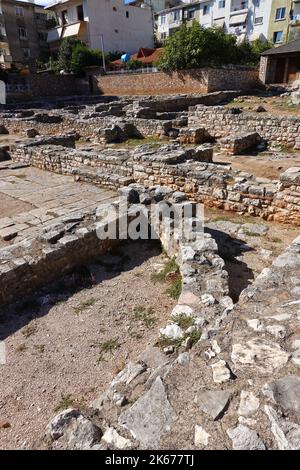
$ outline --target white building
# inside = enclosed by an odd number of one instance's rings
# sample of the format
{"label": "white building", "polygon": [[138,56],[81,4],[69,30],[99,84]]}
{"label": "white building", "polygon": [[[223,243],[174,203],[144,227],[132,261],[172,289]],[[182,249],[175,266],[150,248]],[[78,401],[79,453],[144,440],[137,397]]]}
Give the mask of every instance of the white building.
{"label": "white building", "polygon": [[155,18],[158,39],[164,40],[177,29],[185,21],[189,24],[194,20],[198,21],[202,26],[207,27],[218,26],[224,28],[226,32],[235,34],[240,40],[247,39],[251,41],[258,38],[263,40],[267,40],[272,0],[199,0],[194,2],[187,0],[183,4],[158,12]]}
{"label": "white building", "polygon": [[57,0],[45,8],[54,11],[57,17],[58,26],[49,31],[47,40],[52,51],[57,50],[62,39],[69,37],[77,37],[93,49],[101,49],[103,42],[105,52],[124,51],[131,54],[137,51],[141,47],[153,48],[153,18],[150,8],[142,8],[124,4],[122,0]]}

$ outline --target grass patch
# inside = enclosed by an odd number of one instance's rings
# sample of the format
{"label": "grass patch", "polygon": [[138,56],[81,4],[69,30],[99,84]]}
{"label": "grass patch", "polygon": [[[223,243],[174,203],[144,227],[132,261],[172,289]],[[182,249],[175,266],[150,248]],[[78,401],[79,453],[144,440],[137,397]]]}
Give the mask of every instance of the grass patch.
{"label": "grass patch", "polygon": [[95,298],[91,298],[85,301],[80,302],[78,306],[77,307],[73,307],[76,314],[79,314],[83,312],[94,305],[96,303],[96,299]]}
{"label": "grass patch", "polygon": [[75,400],[72,396],[71,394],[63,394],[62,392],[60,400],[57,406],[55,407],[54,412],[56,413],[63,410],[70,408],[74,406]]}
{"label": "grass patch", "polygon": [[181,293],[182,289],[182,281],[181,276],[178,276],[167,289],[166,292],[171,298],[177,300],[179,297]]}
{"label": "grass patch", "polygon": [[118,339],[111,339],[104,342],[99,342],[92,344],[92,347],[96,347],[99,348],[99,356],[97,362],[103,361],[105,353],[106,354],[111,354],[116,350],[120,348],[121,344],[120,344]]}
{"label": "grass patch", "polygon": [[19,346],[17,346],[15,350],[17,351],[15,352],[21,353],[26,351],[27,349],[27,345],[26,347],[25,343],[20,344]]}
{"label": "grass patch", "polygon": [[143,306],[139,306],[135,308],[134,307],[133,313],[135,320],[142,321],[145,326],[149,328],[153,326],[156,322],[157,321],[155,317],[154,316],[154,310],[151,306],[147,308]]}
{"label": "grass patch", "polygon": [[45,349],[45,345],[41,344],[39,345],[35,345],[34,347],[37,352],[41,354],[44,353]]}
{"label": "grass patch", "polygon": [[196,330],[194,331],[187,336],[190,337],[191,342],[191,346],[192,346],[197,343],[200,339],[201,335],[201,331]]}
{"label": "grass patch", "polygon": [[191,333],[185,333],[182,337],[175,340],[164,335],[161,335],[156,343],[156,345],[162,349],[163,349],[169,346],[174,346],[175,349],[178,349],[184,341],[188,338],[190,338],[190,347],[191,347],[199,341],[201,336],[201,331],[196,330]]}
{"label": "grass patch", "polygon": [[163,349],[164,348],[169,346],[173,346],[176,348],[178,348],[184,340],[184,338],[173,339],[168,337],[164,335],[161,335],[156,343],[157,346]]}
{"label": "grass patch", "polygon": [[171,273],[177,273],[179,272],[179,268],[175,260],[175,258],[171,258],[166,264],[164,268],[160,271],[152,274],[151,276],[151,280],[155,283],[161,283],[166,281],[166,277]]}
{"label": "grass patch", "polygon": [[274,243],[282,243],[282,240],[278,237],[269,237],[269,240]]}
{"label": "grass patch", "polygon": [[261,236],[261,234],[252,232],[247,230],[244,230],[242,231],[243,235],[244,235],[252,237],[257,237]]}
{"label": "grass patch", "polygon": [[23,328],[22,332],[23,336],[27,339],[31,336],[37,332],[37,326],[33,323],[32,323]]}
{"label": "grass patch", "polygon": [[173,315],[172,317],[172,321],[177,324],[180,328],[185,329],[189,328],[189,327],[194,325],[195,321],[194,318],[183,313],[179,313],[181,314]]}

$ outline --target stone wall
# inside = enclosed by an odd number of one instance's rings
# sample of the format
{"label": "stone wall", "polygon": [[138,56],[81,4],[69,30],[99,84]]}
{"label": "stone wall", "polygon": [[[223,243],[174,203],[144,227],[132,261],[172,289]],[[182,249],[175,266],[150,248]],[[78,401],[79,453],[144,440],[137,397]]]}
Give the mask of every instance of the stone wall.
{"label": "stone wall", "polygon": [[28,85],[28,90],[24,93],[14,93],[8,94],[8,102],[16,100],[20,101],[23,95],[28,100],[29,98],[48,97],[75,95],[80,95],[88,93],[87,85],[84,80],[75,77],[71,75],[58,75],[47,73],[41,73],[37,74],[32,74],[25,78]]}
{"label": "stone wall", "polygon": [[96,86],[101,93],[105,94],[128,95],[146,95],[151,93],[160,94],[189,93],[205,93],[223,90],[245,90],[261,86],[258,77],[258,71],[254,70],[218,69],[193,69],[167,73],[164,72],[150,73],[139,73],[121,74],[101,76],[95,77]]}
{"label": "stone wall", "polygon": [[248,175],[243,172],[215,164],[196,161],[197,157],[188,150],[164,147],[155,151],[143,148],[132,151],[108,149],[98,153],[76,150],[58,146],[28,146],[21,144],[11,148],[11,155],[13,160],[35,166],[39,168],[65,174],[73,174],[77,179],[112,188],[117,188],[121,186],[135,182],[148,186],[157,185],[168,186],[174,190],[184,191],[193,200],[204,203],[208,206],[245,213],[249,213],[269,220],[273,220],[300,225],[300,180],[298,168],[291,169],[282,174],[278,184]]}
{"label": "stone wall", "polygon": [[189,114],[188,123],[190,127],[204,127],[213,138],[218,138],[225,137],[231,134],[239,133],[256,132],[264,139],[269,142],[283,145],[287,147],[300,148],[300,117],[296,116],[278,116],[266,113],[248,112],[243,112],[237,108],[228,108],[221,106],[206,107],[202,105],[197,106],[189,109]]}
{"label": "stone wall", "polygon": [[28,243],[20,243],[4,249],[0,250],[0,281],[1,285],[0,298],[0,305],[5,305],[18,300],[24,296],[32,293],[33,290],[45,284],[61,278],[63,274],[75,267],[76,265],[85,264],[95,259],[95,257],[110,250],[114,245],[115,241],[109,240],[98,240],[95,228],[91,226],[85,226],[83,230],[77,230],[76,234],[67,234],[60,238],[59,242],[55,244],[49,244],[38,240],[32,241],[28,247]]}

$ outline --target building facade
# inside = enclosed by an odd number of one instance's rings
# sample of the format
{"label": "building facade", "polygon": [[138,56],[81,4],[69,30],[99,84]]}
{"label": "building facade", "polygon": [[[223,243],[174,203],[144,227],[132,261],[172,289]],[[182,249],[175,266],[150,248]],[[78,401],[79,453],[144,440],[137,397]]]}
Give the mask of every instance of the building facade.
{"label": "building facade", "polygon": [[236,35],[240,41],[247,39],[251,41],[259,38],[263,40],[268,40],[269,23],[272,0],[199,0],[195,2],[187,2],[169,9],[158,12],[155,18],[157,31],[157,39],[163,41],[171,34],[185,21],[189,24],[194,20],[198,21],[203,27],[209,27],[216,26],[223,27],[225,31]]}
{"label": "building facade", "polygon": [[272,3],[270,19],[268,36],[275,46],[281,45],[300,38],[300,0],[273,0]]}
{"label": "building facade", "polygon": [[16,0],[0,0],[0,66],[8,70],[13,64],[20,68],[26,66],[32,66],[37,59],[42,60],[47,58],[49,49],[47,42],[47,20],[48,16],[43,7],[31,2],[23,2]]}
{"label": "building facade", "polygon": [[58,25],[49,31],[47,40],[53,52],[58,49],[60,42],[67,37],[77,37],[93,49],[101,49],[103,47],[106,52],[120,51],[124,51],[128,53],[133,53],[141,47],[153,47],[154,40],[153,29],[153,16],[150,8],[142,8],[124,4],[122,0],[61,0],[49,5],[46,9],[54,12],[57,18]]}

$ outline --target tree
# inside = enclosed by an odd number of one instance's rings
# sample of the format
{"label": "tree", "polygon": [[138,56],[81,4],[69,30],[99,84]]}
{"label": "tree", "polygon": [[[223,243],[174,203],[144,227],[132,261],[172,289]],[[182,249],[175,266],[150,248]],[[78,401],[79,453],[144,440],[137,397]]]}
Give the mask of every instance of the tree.
{"label": "tree", "polygon": [[102,65],[102,55],[101,51],[97,49],[95,50],[89,49],[86,45],[82,44],[77,44],[73,49],[70,62],[70,68],[71,72],[79,76],[83,74],[84,67]]}
{"label": "tree", "polygon": [[227,33],[220,27],[205,28],[194,20],[190,27],[184,22],[176,33],[170,36],[166,42],[164,52],[157,63],[158,68],[162,70],[170,71],[203,67],[226,65],[232,64],[249,65],[258,65],[260,53],[271,46],[267,43],[264,46],[262,40],[256,40],[253,44],[245,41],[238,45],[236,36]]}
{"label": "tree", "polygon": [[130,70],[135,70],[141,68],[142,68],[142,62],[134,59],[130,59],[126,64],[126,68]]}
{"label": "tree", "polygon": [[74,48],[78,45],[83,45],[83,44],[79,39],[75,38],[65,38],[62,42],[59,49],[58,55],[58,59],[56,65],[56,69],[57,67],[58,71],[63,71],[67,73],[71,73],[72,72],[71,65],[71,61]]}

